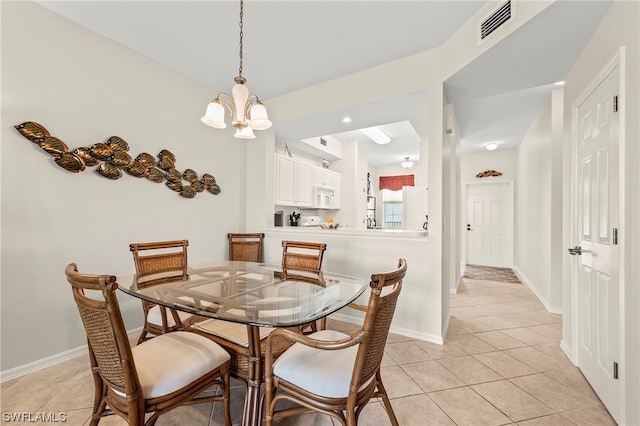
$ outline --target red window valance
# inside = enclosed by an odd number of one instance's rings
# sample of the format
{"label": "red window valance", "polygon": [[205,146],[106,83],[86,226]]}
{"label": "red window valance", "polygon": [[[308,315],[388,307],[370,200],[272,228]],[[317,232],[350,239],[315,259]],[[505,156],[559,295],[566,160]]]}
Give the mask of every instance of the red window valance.
{"label": "red window valance", "polygon": [[400,190],[405,186],[414,186],[414,175],[413,174],[409,175],[389,176],[380,176],[379,186],[380,190],[384,189],[388,189],[394,191]]}

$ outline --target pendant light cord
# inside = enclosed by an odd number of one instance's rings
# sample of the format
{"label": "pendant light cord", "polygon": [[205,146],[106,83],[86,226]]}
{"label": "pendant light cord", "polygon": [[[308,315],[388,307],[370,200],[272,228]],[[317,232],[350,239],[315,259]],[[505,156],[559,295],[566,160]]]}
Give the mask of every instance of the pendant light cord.
{"label": "pendant light cord", "polygon": [[243,65],[243,0],[240,0],[240,21],[239,25],[240,31],[239,54],[240,58],[239,71],[239,76],[242,77]]}

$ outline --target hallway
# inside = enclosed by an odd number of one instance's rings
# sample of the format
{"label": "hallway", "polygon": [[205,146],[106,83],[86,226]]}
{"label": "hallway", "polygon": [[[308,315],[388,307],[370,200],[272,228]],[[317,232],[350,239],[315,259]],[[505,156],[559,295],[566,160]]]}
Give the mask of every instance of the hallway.
{"label": "hallway", "polygon": [[[391,334],[387,344],[382,373],[384,382],[401,425],[519,425],[526,426],[599,425],[616,425],[577,368],[571,364],[559,347],[561,335],[561,316],[549,313],[526,285],[466,279],[451,298],[452,318],[444,346]],[[81,357],[2,384],[2,412],[65,413],[68,425],[86,425],[88,421],[93,392],[93,386],[86,357]],[[221,410],[211,403],[196,406],[182,407],[160,418],[158,425],[221,425]],[[380,403],[372,401],[363,412],[359,424],[375,426],[390,424]],[[308,414],[278,425],[334,425],[329,417],[313,414]],[[237,382],[232,391],[232,417],[235,425],[240,422],[243,387]],[[328,327],[349,332],[355,326],[330,319]],[[121,418],[112,417],[101,420],[100,425],[125,425]]]}

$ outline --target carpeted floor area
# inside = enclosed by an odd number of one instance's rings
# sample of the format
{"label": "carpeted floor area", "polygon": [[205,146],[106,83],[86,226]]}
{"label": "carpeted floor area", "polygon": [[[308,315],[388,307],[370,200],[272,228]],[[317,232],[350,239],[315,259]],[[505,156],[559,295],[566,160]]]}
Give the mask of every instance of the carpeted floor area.
{"label": "carpeted floor area", "polygon": [[508,268],[473,265],[467,264],[465,268],[464,278],[482,280],[493,281],[507,283],[513,283],[522,284],[518,277],[512,269]]}

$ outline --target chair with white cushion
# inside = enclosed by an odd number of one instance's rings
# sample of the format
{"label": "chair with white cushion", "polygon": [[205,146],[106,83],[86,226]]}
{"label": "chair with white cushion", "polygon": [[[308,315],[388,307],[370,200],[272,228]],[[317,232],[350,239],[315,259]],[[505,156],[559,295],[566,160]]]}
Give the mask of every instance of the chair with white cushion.
{"label": "chair with white cushion", "polygon": [[[143,288],[178,279],[186,280],[188,278],[187,271],[187,254],[188,240],[137,243],[130,244],[130,249],[133,255],[136,271],[138,288]],[[147,334],[158,335],[177,330],[180,323],[186,320],[192,315],[184,312],[168,310],[171,314],[167,315],[167,308],[148,301],[143,300],[144,322],[143,329],[137,343],[140,343],[147,339]]]}
{"label": "chair with white cushion", "polygon": [[[344,425],[355,426],[362,411],[371,398],[380,397],[393,426],[398,423],[381,378],[380,365],[397,301],[407,268],[405,259],[399,259],[397,270],[372,275],[370,285],[371,289],[368,306],[348,305],[366,312],[362,328],[350,336],[334,330],[324,330],[308,335],[304,335],[286,330],[274,330],[267,339],[265,362],[265,376],[266,386],[265,397],[266,425],[271,426],[276,419],[311,411],[317,411],[331,416]],[[272,354],[272,343],[285,337],[295,343],[274,361]],[[287,402],[278,409],[278,402]]]}
{"label": "chair with white cushion", "polygon": [[[231,426],[229,393],[230,367],[230,356],[224,349],[210,340],[191,332],[179,331],[162,335],[144,342],[132,348],[128,339],[115,292],[118,286],[115,276],[82,274],[78,272],[77,265],[73,263],[66,266],[65,273],[72,290],[86,333],[95,391],[90,425],[97,425],[103,416],[115,414],[121,416],[131,425],[154,425],[159,416],[181,405],[218,401],[223,401],[225,424]],[[217,385],[221,392],[216,395],[206,390]],[[85,290],[89,290],[96,298],[85,295]],[[145,422],[146,413],[151,414]]]}

